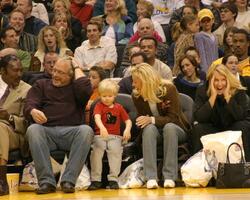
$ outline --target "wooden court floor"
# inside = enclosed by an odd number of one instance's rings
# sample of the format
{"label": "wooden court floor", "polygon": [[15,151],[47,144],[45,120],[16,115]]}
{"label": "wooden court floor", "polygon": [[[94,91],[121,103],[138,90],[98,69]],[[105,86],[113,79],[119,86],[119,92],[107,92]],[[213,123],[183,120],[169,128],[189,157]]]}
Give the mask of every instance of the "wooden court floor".
{"label": "wooden court floor", "polygon": [[31,200],[35,199],[40,200],[119,200],[180,200],[250,200],[250,189],[226,189],[204,188],[188,188],[180,187],[173,189],[165,189],[161,188],[153,190],[141,189],[136,189],[104,190],[106,189],[95,191],[79,191],[73,194],[65,194],[59,191],[57,193],[44,195],[37,195],[32,192],[18,192],[20,193],[0,197],[0,200]]}

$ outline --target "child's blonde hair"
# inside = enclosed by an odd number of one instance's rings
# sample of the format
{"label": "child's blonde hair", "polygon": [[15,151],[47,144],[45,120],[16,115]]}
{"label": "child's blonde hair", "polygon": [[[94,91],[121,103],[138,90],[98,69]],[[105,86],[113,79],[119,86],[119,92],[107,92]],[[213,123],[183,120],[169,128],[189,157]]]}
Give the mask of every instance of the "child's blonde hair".
{"label": "child's blonde hair", "polygon": [[114,94],[116,97],[117,95],[119,90],[119,86],[116,81],[109,79],[105,79],[103,80],[99,83],[98,90],[98,91],[100,95],[104,93],[105,92],[110,92]]}

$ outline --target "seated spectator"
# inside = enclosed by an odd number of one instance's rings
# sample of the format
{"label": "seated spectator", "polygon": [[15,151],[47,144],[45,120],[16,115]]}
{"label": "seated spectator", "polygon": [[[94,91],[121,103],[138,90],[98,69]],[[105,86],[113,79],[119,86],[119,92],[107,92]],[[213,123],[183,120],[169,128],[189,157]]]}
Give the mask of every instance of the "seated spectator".
{"label": "seated spectator", "polygon": [[162,42],[166,42],[166,39],[165,34],[162,27],[160,23],[156,21],[151,18],[153,14],[154,9],[154,5],[150,2],[146,0],[139,0],[137,4],[137,13],[136,11],[137,17],[137,22],[134,24],[133,29],[134,33],[136,33],[138,29],[138,22],[143,18],[148,18],[152,20],[153,25],[154,29],[159,35],[162,39]]}
{"label": "seated spectator", "polygon": [[154,26],[151,19],[147,18],[142,18],[138,20],[138,30],[129,40],[129,42],[130,44],[136,42],[134,41],[138,41],[141,37],[148,35],[152,35],[157,41],[162,42],[164,42],[163,41],[160,35],[154,30]]}
{"label": "seated spectator", "polygon": [[9,25],[15,29],[19,38],[19,45],[20,49],[33,53],[37,50],[37,37],[24,31],[25,23],[25,16],[23,12],[20,10],[16,9],[12,11],[9,16]]}
{"label": "seated spectator", "polygon": [[31,77],[30,77],[28,82],[31,86],[32,85],[38,80],[43,79],[51,79],[52,77],[53,68],[56,62],[59,58],[58,54],[54,52],[49,52],[45,54],[44,59],[43,65],[44,71],[45,72],[41,72],[37,73],[31,72]]}
{"label": "seated spectator", "polygon": [[195,45],[199,53],[201,61],[201,70],[205,72],[207,72],[208,69],[214,60],[218,59],[218,53],[219,49],[218,48],[218,44],[216,36],[212,33],[212,28],[214,21],[214,17],[212,12],[208,9],[203,9],[198,13],[198,17],[201,27],[202,31],[199,32],[194,35],[194,39]]}
{"label": "seated spectator", "polygon": [[37,36],[42,28],[46,26],[47,24],[40,19],[35,17],[31,15],[32,9],[33,7],[32,0],[17,0],[17,9],[19,9],[24,13],[25,17],[25,24],[24,31],[26,32],[34,35]]}
{"label": "seated spectator", "polygon": [[178,92],[183,93],[189,96],[194,100],[195,99],[196,91],[199,86],[203,85],[205,78],[206,74],[200,69],[196,60],[193,56],[189,56],[185,55],[184,56],[180,58],[179,65],[181,72],[173,81],[178,91]]}
{"label": "seated spectator", "polygon": [[82,27],[86,27],[86,26],[88,23],[92,16],[93,10],[93,6],[88,4],[86,4],[86,0],[72,0],[71,2],[70,11],[72,15],[73,16],[81,21]]}
{"label": "seated spectator", "polygon": [[133,88],[132,87],[132,80],[131,71],[133,67],[141,63],[148,63],[148,60],[146,54],[142,52],[135,52],[137,53],[133,53],[130,58],[131,64],[131,70],[130,68],[129,73],[130,75],[123,78],[118,83],[120,87],[119,88],[119,93],[123,93],[131,95],[132,93]]}
{"label": "seated spectator", "polygon": [[177,40],[175,44],[174,54],[175,58],[174,57],[175,63],[173,70],[173,74],[177,76],[180,72],[179,66],[178,65],[180,57],[184,54],[184,50],[188,47],[190,46],[194,46],[194,34],[198,32],[199,32],[199,22],[197,17],[193,15],[188,15],[183,18],[180,23],[180,27],[182,30],[183,31]]}
{"label": "seated spectator", "polygon": [[248,55],[248,53],[250,42],[250,38],[248,32],[244,29],[239,29],[235,31],[234,30],[233,39],[233,51],[234,53],[237,57],[239,61],[238,67],[240,75],[245,76],[250,76],[250,59]]}
{"label": "seated spectator", "polygon": [[2,57],[0,61],[0,67],[1,73],[0,82],[0,104],[1,110],[0,121],[0,127],[1,131],[0,138],[0,173],[1,171],[0,180],[0,196],[4,195],[9,194],[9,190],[8,185],[6,178],[7,168],[6,166],[8,161],[9,155],[10,150],[20,149],[23,155],[27,155],[28,152],[25,140],[26,126],[26,122],[23,116],[23,107],[27,92],[30,88],[30,86],[21,80],[22,68],[20,61],[16,56],[12,55],[7,55]]}
{"label": "seated spectator", "polygon": [[[115,97],[117,96],[119,87],[115,81],[108,79],[106,79],[99,83],[98,89],[100,96],[100,101],[95,106],[93,114],[95,122],[95,136],[93,142],[90,158],[91,170],[91,184],[88,189],[93,190],[100,189],[102,185],[102,170],[103,156],[105,151],[107,154],[109,166],[108,183],[110,189],[119,189],[118,180],[118,176],[120,172],[122,160],[122,154],[123,150],[122,143],[127,142],[131,137],[131,131],[132,123],[129,118],[128,114],[121,104],[115,102]],[[125,122],[125,129],[122,134],[120,131],[121,122]]]}
{"label": "seated spectator", "polygon": [[200,68],[200,65],[201,61],[200,56],[198,50],[193,46],[189,46],[191,47],[186,48],[184,52],[185,55],[189,56],[193,56],[195,59],[197,63],[199,68]]}
{"label": "seated spectator", "polygon": [[240,80],[240,81],[242,85],[243,86],[247,88],[246,92],[250,98],[250,77],[248,76],[244,76],[244,77],[240,75],[239,76],[238,69],[238,58],[233,54],[229,54],[225,56],[224,56],[222,60],[222,64],[224,64],[231,72],[232,73],[235,75],[238,80]]}
{"label": "seated spectator", "polygon": [[127,44],[130,38],[133,34],[133,23],[130,17],[128,16],[127,15],[127,11],[124,0],[111,0],[113,1],[106,0],[105,3],[105,15],[103,16],[105,25],[104,24],[103,34],[108,37],[109,37],[115,41],[115,44]]}
{"label": "seated spectator", "polygon": [[10,27],[3,29],[0,33],[0,38],[2,45],[3,43],[3,48],[12,48],[16,50],[16,56],[20,59],[21,63],[21,65],[24,71],[28,71],[30,66],[31,58],[31,56],[29,52],[21,50],[18,46],[19,40],[19,38],[14,28]]}
{"label": "seated spectator", "polygon": [[146,56],[143,52],[142,53],[140,47],[136,45],[137,46],[132,46],[129,50],[129,58],[131,65],[132,66],[127,67],[123,72],[123,76],[124,74],[123,78],[124,77],[131,76],[131,69],[134,64],[139,64],[137,63],[133,63],[132,65],[131,60],[133,55],[140,52],[140,54],[144,54],[143,56]]}
{"label": "seated spectator", "polygon": [[161,76],[164,80],[165,79],[172,81],[172,72],[170,68],[164,63],[158,59],[156,57],[157,44],[158,44],[155,38],[153,37],[147,36],[149,37],[144,37],[140,39],[139,45],[142,52],[144,52],[147,57],[148,64],[152,66]]}
{"label": "seated spectator", "polygon": [[53,8],[53,12],[51,13],[50,14],[50,23],[52,23],[52,19],[53,19],[55,14],[57,13],[62,14],[62,13],[66,13],[68,19],[69,17],[70,21],[70,22],[72,33],[73,36],[78,39],[79,38],[81,42],[85,39],[85,35],[82,34],[83,31],[82,26],[80,20],[77,19],[71,15],[70,10],[70,1],[68,0],[53,0],[52,4]]}
{"label": "seated spectator", "polygon": [[94,66],[90,68],[89,74],[88,76],[90,80],[92,86],[93,92],[89,100],[85,110],[85,120],[86,124],[89,124],[90,120],[89,111],[92,104],[95,100],[99,98],[98,86],[100,82],[108,77],[108,76],[105,70],[101,67],[97,66]]}
{"label": "seated spectator", "polygon": [[146,186],[149,189],[158,188],[157,178],[158,180],[157,169],[157,159],[156,154],[158,145],[163,145],[163,161],[162,173],[164,184],[163,183],[164,188],[174,188],[178,175],[178,144],[187,141],[187,130],[189,129],[189,125],[182,112],[178,93],[174,85],[168,81],[162,79],[159,74],[150,65],[143,63],[134,67],[132,71],[132,75],[134,90],[132,95],[133,101],[138,113],[138,117],[136,119],[136,125],[141,128],[142,134],[143,166],[145,176],[147,181]]}
{"label": "seated spectator", "polygon": [[241,25],[245,28],[246,28],[247,31],[250,32],[250,10],[248,8],[248,2],[250,1],[246,0],[232,0],[230,1],[234,2],[237,7],[238,11],[238,16],[237,14],[236,22]]}
{"label": "seated spectator", "polygon": [[249,161],[250,159],[249,138],[250,128],[249,113],[249,104],[248,97],[243,86],[242,86],[240,82],[224,65],[220,64],[212,68],[210,66],[207,76],[207,83],[201,87],[197,90],[194,108],[194,120],[198,122],[198,123],[194,125],[192,132],[192,147],[193,153],[195,153],[202,149],[202,145],[200,139],[204,135],[215,133],[228,130],[242,130],[242,136],[243,144],[246,160]]}
{"label": "seated spectator", "polygon": [[223,42],[223,46],[221,50],[222,50],[224,55],[232,54],[233,52],[233,38],[232,40],[233,36],[235,30],[236,32],[237,28],[233,26],[234,27],[230,27],[226,28],[225,33],[224,31]]}
{"label": "seated spectator", "polygon": [[[128,16],[132,19],[133,23],[136,22],[137,19],[136,14],[136,5],[134,0],[125,0],[126,7],[128,11]],[[106,12],[103,11],[106,9],[104,9],[105,5],[104,7],[105,1],[103,0],[96,0],[95,4],[94,5],[93,16],[97,16],[102,15]]]}
{"label": "seated spectator", "polygon": [[63,12],[61,13],[57,12],[54,16],[51,25],[56,27],[59,32],[61,33],[62,37],[66,44],[69,49],[73,52],[74,52],[77,47],[81,45],[81,38],[73,35],[71,28],[71,23],[70,16]]}
{"label": "seated spectator", "polygon": [[62,56],[68,55],[72,56],[73,54],[70,49],[67,48],[64,41],[63,42],[62,37],[58,30],[55,27],[51,26],[47,26],[43,28],[39,34],[38,39],[38,48],[34,56],[38,58],[40,60],[41,64],[41,66],[40,71],[44,71],[43,64],[45,54],[49,52],[56,52],[59,56],[60,57],[64,57]]}
{"label": "seated spectator", "polygon": [[0,7],[1,13],[2,13],[7,16],[16,8],[16,3],[12,0],[3,0],[1,1],[0,2]]}
{"label": "seated spectator", "polygon": [[52,74],[52,79],[43,79],[36,82],[29,91],[24,108],[24,114],[26,118],[31,124],[28,128],[26,133],[29,143],[30,150],[34,161],[39,187],[36,191],[37,194],[44,194],[51,193],[56,191],[56,181],[52,169],[50,158],[50,151],[57,149],[70,152],[67,165],[61,179],[61,188],[64,193],[71,193],[75,192],[75,184],[85,162],[91,146],[93,135],[93,130],[88,126],[84,124],[84,112],[83,112],[92,92],[90,81],[85,75],[75,61],[68,57],[64,57],[59,59],[54,66]]}
{"label": "seated spectator", "polygon": [[114,41],[107,37],[103,36],[101,36],[103,24],[98,20],[96,19],[97,20],[92,19],[87,26],[87,36],[88,40],[84,41],[80,47],[76,48],[74,56],[76,60],[80,63],[83,68],[84,69],[88,70],[92,67],[95,66],[99,66],[103,68],[104,70],[108,70],[110,73],[111,78],[113,75],[113,71],[114,71],[117,60],[117,56],[116,49]]}
{"label": "seated spectator", "polygon": [[236,5],[232,3],[228,2],[224,2],[220,8],[220,15],[222,23],[222,24],[219,28],[214,31],[214,33],[216,36],[218,41],[219,47],[222,47],[223,45],[223,41],[224,33],[226,29],[226,28],[231,27],[233,26],[238,28],[242,28],[242,25],[237,23],[236,20],[238,14],[238,10]]}
{"label": "seated spectator", "polygon": [[32,3],[33,5],[31,15],[42,20],[45,23],[49,25],[49,20],[48,13],[44,4],[42,3],[38,3],[33,1]]}
{"label": "seated spectator", "polygon": [[182,14],[181,12],[182,18],[189,15],[197,15],[198,13],[197,9],[194,7],[189,5],[185,5],[184,7],[183,5]]}

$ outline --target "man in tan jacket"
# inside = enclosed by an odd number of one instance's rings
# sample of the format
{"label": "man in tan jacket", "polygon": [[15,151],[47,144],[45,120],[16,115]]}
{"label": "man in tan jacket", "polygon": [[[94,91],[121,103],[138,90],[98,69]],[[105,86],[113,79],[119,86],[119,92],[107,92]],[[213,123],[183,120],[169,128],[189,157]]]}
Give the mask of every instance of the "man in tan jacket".
{"label": "man in tan jacket", "polygon": [[0,61],[0,68],[1,72],[0,83],[0,195],[8,194],[8,185],[6,181],[6,166],[8,159],[8,155],[10,150],[20,149],[23,153],[25,148],[24,141],[24,136],[26,132],[26,122],[23,116],[23,109],[25,98],[30,86],[21,80],[22,72],[22,66],[20,60],[16,56],[12,55],[7,55],[2,57]]}

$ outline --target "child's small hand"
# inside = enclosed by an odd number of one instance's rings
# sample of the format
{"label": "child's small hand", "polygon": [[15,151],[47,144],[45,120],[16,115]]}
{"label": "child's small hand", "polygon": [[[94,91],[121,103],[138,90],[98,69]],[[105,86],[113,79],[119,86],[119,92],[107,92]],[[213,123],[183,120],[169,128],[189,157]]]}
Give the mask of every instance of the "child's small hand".
{"label": "child's small hand", "polygon": [[126,142],[131,138],[131,134],[130,131],[126,131],[126,129],[123,134],[123,141],[127,141]]}
{"label": "child's small hand", "polygon": [[108,137],[109,136],[108,132],[106,128],[102,128],[104,129],[100,129],[100,135],[103,137]]}

